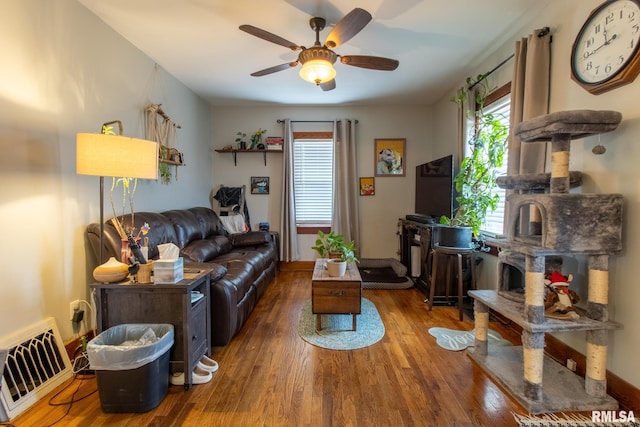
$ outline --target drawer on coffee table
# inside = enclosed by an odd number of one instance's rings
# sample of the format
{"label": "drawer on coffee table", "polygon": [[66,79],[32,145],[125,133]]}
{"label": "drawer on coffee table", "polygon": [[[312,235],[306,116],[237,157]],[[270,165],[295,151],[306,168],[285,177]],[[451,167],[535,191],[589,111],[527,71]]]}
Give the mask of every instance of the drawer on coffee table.
{"label": "drawer on coffee table", "polygon": [[333,282],[321,283],[315,282],[312,288],[312,312],[326,314],[359,314],[361,311],[361,288],[360,283],[342,282]]}

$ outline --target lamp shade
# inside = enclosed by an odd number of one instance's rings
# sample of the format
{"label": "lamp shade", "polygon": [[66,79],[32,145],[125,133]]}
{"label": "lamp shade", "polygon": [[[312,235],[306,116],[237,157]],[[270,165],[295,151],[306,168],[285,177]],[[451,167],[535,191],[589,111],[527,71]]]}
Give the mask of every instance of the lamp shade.
{"label": "lamp shade", "polygon": [[78,133],[76,141],[76,170],[78,174],[98,176],[126,177],[130,178],[157,179],[158,175],[158,142],[115,135],[84,133]]}

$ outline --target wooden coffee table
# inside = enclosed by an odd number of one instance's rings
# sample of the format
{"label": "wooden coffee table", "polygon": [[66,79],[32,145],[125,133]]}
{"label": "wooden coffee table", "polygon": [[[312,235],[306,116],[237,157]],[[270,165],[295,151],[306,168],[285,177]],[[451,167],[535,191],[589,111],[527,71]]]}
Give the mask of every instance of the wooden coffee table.
{"label": "wooden coffee table", "polygon": [[345,275],[340,277],[330,277],[325,266],[325,259],[317,259],[315,263],[312,279],[312,313],[316,315],[316,330],[322,330],[322,325],[321,314],[352,314],[352,330],[356,331],[356,315],[361,313],[361,298],[362,280],[358,269],[356,263],[349,263]]}

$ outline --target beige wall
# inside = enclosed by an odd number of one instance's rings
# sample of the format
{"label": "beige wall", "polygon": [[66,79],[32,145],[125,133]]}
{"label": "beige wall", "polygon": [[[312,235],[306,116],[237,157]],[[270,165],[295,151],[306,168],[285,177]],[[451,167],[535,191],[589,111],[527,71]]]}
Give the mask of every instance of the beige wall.
{"label": "beige wall", "polygon": [[211,138],[209,106],[160,68],[154,72],[154,63],[82,6],[71,0],[43,1],[23,0],[0,2],[0,15],[4,17],[0,30],[0,50],[2,54],[0,73],[0,231],[3,240],[0,261],[0,338],[53,315],[64,339],[73,337],[68,304],[75,299],[90,301],[88,286],[96,260],[87,254],[84,233],[87,224],[99,219],[99,177],[75,175],[75,135],[79,132],[99,132],[102,123],[117,119],[123,121],[125,136],[144,137],[143,107],[149,103],[162,103],[164,108],[182,127],[178,134],[177,146],[185,153],[187,166],[180,169],[178,181],[168,186],[152,181],[140,181],[135,198],[135,209],[154,211],[208,204],[208,192],[211,186],[211,156],[207,149]]}
{"label": "beige wall", "polygon": [[[615,132],[575,141],[571,146],[571,170],[581,170],[586,176],[579,191],[587,193],[620,193],[625,197],[624,228],[624,252],[619,256],[612,256],[610,263],[610,317],[624,325],[622,330],[610,333],[610,344],[607,368],[635,386],[640,388],[640,372],[636,367],[634,355],[640,353],[640,333],[636,327],[640,322],[640,311],[637,307],[640,296],[640,289],[636,285],[638,258],[640,242],[636,237],[640,231],[640,194],[637,183],[640,179],[640,171],[637,166],[640,158],[637,142],[640,136],[640,106],[635,95],[640,93],[640,78],[631,84],[597,96],[589,94],[570,79],[570,55],[572,43],[590,11],[600,4],[601,0],[578,1],[559,1],[549,5],[539,16],[532,17],[530,23],[519,32],[524,37],[536,28],[549,26],[553,36],[551,66],[550,112],[575,109],[616,110],[622,113],[624,120]],[[434,140],[433,153],[443,152],[442,141],[447,141],[455,135],[455,107],[447,100],[455,92],[453,87],[451,93],[442,98],[434,107],[434,134],[440,136]],[[468,75],[473,76],[488,71],[511,54],[516,38],[500,47],[479,65],[469,69]],[[580,292],[584,303],[586,299],[586,270],[583,257],[565,260],[565,272],[574,274],[574,288]],[[495,258],[485,257],[487,262],[483,263],[480,287],[495,288],[497,271],[495,267]],[[557,333],[558,337],[584,354],[586,350],[583,333]],[[497,86],[511,80],[512,60],[491,77],[492,82]],[[598,156],[591,153],[591,149],[600,142],[607,148],[606,154]],[[595,223],[593,232],[598,232]]]}
{"label": "beige wall", "polygon": [[[220,148],[234,142],[236,132],[241,131],[250,134],[259,128],[267,129],[267,135],[282,136],[282,125],[277,123],[278,119],[289,118],[293,120],[331,120],[343,118],[358,119],[357,135],[358,176],[374,176],[374,138],[406,138],[406,177],[379,177],[375,179],[375,195],[359,197],[361,233],[361,257],[397,257],[398,241],[396,234],[398,218],[414,211],[415,166],[431,159],[431,148],[429,143],[431,132],[431,108],[424,106],[388,106],[384,107],[213,107],[214,148]],[[252,226],[256,228],[259,222],[268,221],[272,230],[279,230],[282,176],[282,154],[268,154],[266,167],[261,154],[241,153],[237,154],[237,165],[235,167],[230,153],[214,153],[213,167],[215,184],[228,186],[249,185],[250,176],[270,176],[270,195],[248,195],[247,200]],[[315,260],[315,254],[311,249],[316,235],[299,236],[300,260]],[[332,130],[331,124],[305,123],[293,123],[293,130]]]}

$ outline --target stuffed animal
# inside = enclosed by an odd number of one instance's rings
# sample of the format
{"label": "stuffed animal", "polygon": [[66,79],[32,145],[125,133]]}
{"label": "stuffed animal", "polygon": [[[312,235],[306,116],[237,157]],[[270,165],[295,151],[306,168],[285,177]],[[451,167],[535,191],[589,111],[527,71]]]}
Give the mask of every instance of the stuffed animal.
{"label": "stuffed animal", "polygon": [[571,274],[565,276],[558,272],[553,272],[546,277],[544,282],[546,286],[545,295],[545,316],[551,318],[566,320],[577,320],[579,316],[574,309],[573,305],[579,301],[580,299],[577,293],[569,289],[569,285],[573,278]]}

